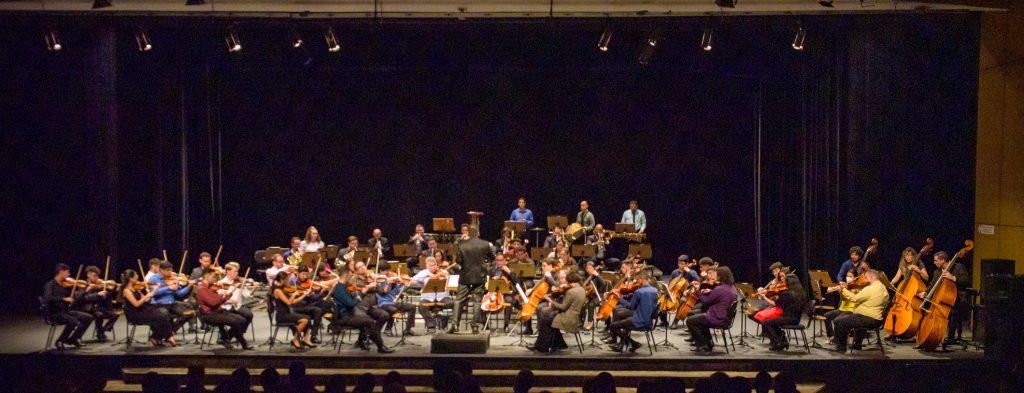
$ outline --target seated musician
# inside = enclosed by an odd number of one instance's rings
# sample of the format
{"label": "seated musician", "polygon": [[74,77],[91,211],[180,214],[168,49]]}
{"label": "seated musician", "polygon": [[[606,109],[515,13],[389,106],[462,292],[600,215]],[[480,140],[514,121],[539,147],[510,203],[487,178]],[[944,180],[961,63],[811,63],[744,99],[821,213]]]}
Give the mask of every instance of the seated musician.
{"label": "seated musician", "polygon": [[776,262],[771,268],[777,282],[785,283],[785,291],[776,285],[775,291],[779,294],[770,297],[770,288],[759,288],[758,295],[770,306],[781,310],[774,317],[761,320],[764,335],[770,339],[770,351],[783,351],[789,348],[789,344],[786,336],[782,330],[782,326],[799,324],[803,313],[806,307],[806,296],[799,279],[793,274],[787,274],[788,268],[784,266],[780,262]]}
{"label": "seated musician", "polygon": [[[602,337],[602,342],[613,345],[618,343],[618,336],[610,333],[610,325],[615,322],[622,320],[631,318],[633,314],[633,310],[629,309],[623,302],[626,300],[623,296],[612,311],[611,317],[606,322],[605,328],[608,332],[607,336]],[[636,267],[632,259],[629,259],[620,264],[620,273],[622,277],[617,286],[622,286],[635,280],[640,272]],[[609,294],[605,294],[606,299]]]}
{"label": "seated musician", "polygon": [[377,280],[378,289],[377,302],[378,307],[388,314],[388,318],[384,330],[389,332],[394,323],[393,315],[396,313],[404,313],[406,318],[406,325],[403,334],[409,336],[415,336],[413,329],[415,326],[415,313],[418,307],[414,304],[405,302],[403,293],[407,286],[398,274],[389,270],[385,272],[383,279],[379,278]]}
{"label": "seated musician", "polygon": [[323,297],[326,293],[321,286],[314,286],[311,273],[305,265],[300,265],[298,269],[296,285],[308,293],[302,299],[291,305],[292,312],[306,315],[310,317],[311,333],[311,342],[315,344],[320,344],[319,332],[319,328],[323,315],[329,306]]}
{"label": "seated musician", "polygon": [[[240,265],[236,262],[228,262],[224,267],[224,277],[215,283],[221,287],[218,294],[227,296],[227,300],[222,304],[221,309],[233,314],[243,317],[246,321],[247,325],[252,323],[253,318],[253,314],[246,304],[247,300],[252,297],[254,289],[259,286],[257,283],[247,282],[244,278],[239,276]],[[223,338],[230,337],[229,335]]]}
{"label": "seated musician", "polygon": [[[669,282],[681,276],[687,283],[695,282],[700,280],[700,274],[690,266],[690,259],[688,255],[682,254],[677,259],[677,269],[673,270],[669,278]],[[668,312],[659,313],[660,320],[663,325],[667,324],[668,316]],[[669,329],[677,329],[679,321],[678,319],[674,319]]]}
{"label": "seated musician", "polygon": [[119,293],[124,305],[124,311],[126,318],[130,323],[138,325],[148,325],[150,329],[149,343],[154,346],[162,346],[166,343],[172,346],[177,346],[174,337],[174,333],[177,329],[169,314],[150,303],[155,292],[147,290],[145,283],[140,281],[139,274],[133,270],[127,269],[121,275],[121,285]]}
{"label": "seated musician", "polygon": [[[845,293],[841,292],[839,294],[840,301],[837,309],[829,311],[824,314],[825,319],[824,324],[829,344],[836,344],[834,324],[835,319],[841,316],[850,314],[857,305],[848,299]],[[855,269],[847,270],[844,280],[839,281],[840,283],[853,282],[858,275],[870,268],[867,262],[860,262]],[[827,293],[837,292],[841,287],[835,286],[827,289]],[[849,292],[855,294],[860,289]]]}
{"label": "seated musician", "polygon": [[[489,271],[491,280],[506,280],[512,288],[519,283],[519,277],[513,274],[507,263],[507,257],[503,254],[495,254],[494,265]],[[512,294],[501,294],[504,306],[500,311],[504,313],[503,322],[504,322],[502,330],[507,334],[510,330],[509,325],[514,306],[514,298]],[[489,313],[486,310],[478,314],[480,317],[478,324],[484,324]]]}
{"label": "seated musician", "polygon": [[[887,289],[879,280],[879,273],[873,269],[869,269],[864,273],[869,284],[858,292],[854,293],[845,288],[845,283],[832,288],[841,289],[841,293],[855,306],[851,312],[837,317],[833,320],[835,331],[835,350],[844,353],[847,349],[847,340],[850,330],[856,328],[872,328],[881,324],[884,318],[883,311],[889,300],[889,295]],[[858,330],[852,345],[852,349],[860,349],[864,336],[864,330]]]}
{"label": "seated musician", "polygon": [[608,248],[608,240],[603,225],[599,224],[596,224],[592,235],[588,236],[585,244],[596,246],[596,251],[593,260],[599,262],[603,262],[610,268],[616,268],[621,263],[620,259],[612,257],[609,249]]}
{"label": "seated musician", "polygon": [[728,314],[731,307],[735,307],[737,299],[737,292],[734,285],[734,280],[731,270],[725,266],[719,266],[715,268],[706,270],[707,282],[711,284],[713,288],[700,289],[699,300],[703,307],[704,312],[686,318],[685,323],[694,340],[693,344],[696,348],[692,351],[703,353],[710,352],[714,345],[710,332],[710,328],[718,328],[728,326],[731,322],[728,318]]}
{"label": "seated musician", "polygon": [[[221,306],[228,302],[236,290],[240,289],[240,284],[232,283],[222,294],[210,287],[217,281],[216,271],[212,269],[206,269],[202,276],[202,280],[196,289],[196,297],[199,303],[200,313],[200,318],[204,324],[222,327],[228,326],[227,336],[235,338],[244,350],[252,350],[245,338],[245,334],[251,321],[240,315],[225,309]],[[229,341],[225,340],[221,343],[230,350],[232,347]]]}
{"label": "seated musician", "polygon": [[567,245],[564,241],[560,240],[556,242],[554,247],[551,252],[549,252],[546,258],[553,258],[551,259],[558,258],[562,251],[567,250]]}
{"label": "seated musician", "polygon": [[608,325],[612,336],[617,338],[617,343],[613,345],[611,349],[616,352],[622,352],[627,345],[630,352],[635,352],[642,345],[630,337],[631,329],[648,329],[653,327],[653,315],[658,311],[657,306],[659,294],[657,289],[650,285],[646,272],[640,271],[635,278],[643,283],[638,289],[628,296],[628,301],[619,302],[626,308],[631,311],[631,317],[618,320]]}
{"label": "seated musician", "polygon": [[768,268],[773,278],[766,286],[757,289],[757,298],[747,302],[759,310],[752,315],[748,315],[755,323],[761,323],[766,320],[779,317],[782,313],[782,309],[775,306],[773,298],[777,297],[780,291],[779,288],[786,288],[786,276],[788,272],[788,267],[785,267],[782,262],[775,262]]}
{"label": "seated musician", "polygon": [[[943,341],[943,345],[957,345],[956,335],[958,330],[962,330],[963,321],[969,311],[966,309],[967,303],[962,299],[966,299],[968,295],[966,291],[970,286],[970,279],[964,263],[957,263],[952,266],[946,271],[947,266],[950,262],[948,253],[944,251],[938,251],[933,256],[933,261],[936,268],[929,283],[928,288],[933,288],[941,279],[952,280],[955,284],[957,288],[957,294],[956,299],[948,317],[947,338]],[[926,292],[922,292],[918,296],[923,298]]]}
{"label": "seated musician", "polygon": [[563,269],[574,272],[578,271],[578,266],[577,262],[570,254],[569,247],[563,247],[554,258],[556,259],[556,265],[561,265]]}
{"label": "seated musician", "polygon": [[158,258],[151,258],[148,263],[148,270],[145,274],[143,281],[144,282],[148,283],[152,277],[160,275],[160,263],[163,261]]}
{"label": "seated musician", "polygon": [[[198,260],[199,266],[193,268],[188,277],[190,282],[197,283],[202,280],[202,276],[205,271],[209,269],[213,269],[212,262],[212,257],[210,253],[204,251],[200,253]],[[198,311],[198,302],[195,297],[196,293],[193,290],[186,302],[193,310],[194,312]],[[198,319],[194,318],[188,320],[190,333],[195,331]],[[221,272],[224,270],[218,267],[217,270]]]}
{"label": "seated musician", "polygon": [[[448,291],[441,292],[423,292],[420,296],[420,313],[424,320],[428,330],[432,330],[437,328],[437,323],[435,315],[439,315],[441,310],[451,308],[453,303]],[[411,288],[424,288],[428,281],[434,279],[448,280],[448,272],[440,269],[436,258],[432,256],[426,258],[425,262],[426,268],[420,271],[412,277],[409,284]],[[442,326],[447,325],[447,317],[443,317]]]}
{"label": "seated musician", "polygon": [[379,307],[377,297],[383,293],[382,289],[376,285],[376,279],[369,270],[366,263],[359,261],[354,264],[355,270],[348,283],[357,285],[361,290],[357,295],[360,299],[361,308],[372,318],[378,323],[378,329],[382,328],[390,317],[390,314]]}
{"label": "seated musician", "polygon": [[46,305],[50,320],[57,323],[66,325],[54,345],[59,349],[64,349],[65,344],[79,347],[83,345],[81,338],[93,320],[93,315],[72,309],[75,304],[81,302],[85,295],[83,291],[75,290],[75,285],[70,277],[70,266],[59,262],[55,267],[54,277],[44,285],[44,291],[43,300]]}
{"label": "seated musician", "polygon": [[[412,234],[406,244],[414,245],[416,255],[419,255],[429,248],[429,240],[434,239],[430,236],[425,234],[425,230],[422,224],[417,224],[414,230],[414,234]],[[406,261],[410,269],[417,268],[419,260],[414,256],[408,258]],[[436,243],[435,241],[433,248],[436,248]]]}
{"label": "seated musician", "polygon": [[272,282],[268,304],[268,308],[273,309],[275,323],[290,323],[295,324],[294,335],[291,341],[292,348],[300,349],[305,347],[312,348],[316,346],[311,340],[310,315],[294,312],[291,307],[299,302],[310,292],[298,290],[294,284],[289,284],[289,274],[285,272],[279,272]]}
{"label": "seated musician", "polygon": [[[710,257],[703,257],[698,261],[698,265],[700,280],[692,282],[689,284],[699,286],[701,281],[707,281],[710,272],[715,270],[719,264]],[[698,303],[694,305],[692,309],[688,314],[688,316],[695,315],[703,312],[703,304],[698,301]],[[689,339],[692,343],[693,336]]]}
{"label": "seated musician", "polygon": [[[593,293],[602,293],[608,290],[608,282],[601,277],[598,267],[594,261],[587,261],[584,267],[586,277],[582,285],[586,291],[588,286],[592,286]],[[584,310],[584,330],[589,331],[593,329],[594,317],[595,310],[600,304],[598,298],[595,294],[592,298],[589,298]]]}
{"label": "seated musician", "polygon": [[[559,287],[560,283],[555,269],[557,261],[550,258],[541,259],[541,276],[540,280],[547,283],[549,288],[549,293],[551,288]],[[522,322],[524,326],[524,335],[534,335],[532,324],[533,317]],[[539,282],[525,293],[529,296],[539,283]],[[537,308],[536,314],[542,308],[547,306],[542,303]]]}
{"label": "seated musician", "polygon": [[557,243],[563,241],[563,229],[559,226],[555,226],[552,230],[551,234],[545,239],[544,244],[544,248],[552,249],[556,247]]}
{"label": "seated musician", "polygon": [[293,283],[296,278],[295,276],[296,268],[297,267],[285,264],[285,256],[282,254],[275,254],[272,259],[272,266],[265,271],[266,275],[266,283],[272,284],[279,272],[286,272],[289,276],[289,281]]}
{"label": "seated musician", "polygon": [[368,239],[368,244],[371,250],[376,249],[380,251],[382,257],[386,257],[390,255],[391,249],[391,244],[388,238],[382,236],[382,232],[380,228],[376,228],[372,231],[372,235],[370,239]]}
{"label": "seated musician", "polygon": [[325,245],[321,238],[317,229],[314,225],[307,228],[307,230],[304,239],[299,243],[298,250],[303,253],[315,253],[320,251]]}
{"label": "seated musician", "polygon": [[347,238],[347,247],[339,252],[340,256],[341,255],[338,268],[343,268],[340,264],[343,261],[350,270],[355,267],[352,263],[354,259],[355,254],[358,250],[359,241],[358,237],[352,235]]}
{"label": "seated musician", "polygon": [[440,252],[443,256],[443,252],[439,247],[438,249],[438,244],[436,239],[431,238],[427,240],[426,245],[427,245],[425,249],[418,254],[425,257],[436,257],[436,254]]}
{"label": "seated musician", "polygon": [[538,325],[538,335],[534,344],[526,349],[542,352],[563,349],[568,347],[562,337],[561,332],[574,333],[579,332],[579,323],[583,307],[586,302],[585,290],[579,285],[582,280],[578,272],[573,272],[566,275],[566,281],[569,288],[564,294],[562,302],[555,301],[549,294],[545,299],[549,306],[537,309]]}
{"label": "seated musician", "polygon": [[[286,259],[292,255],[297,254],[302,252],[301,245],[303,239],[297,236],[293,236],[290,240],[290,245],[289,249],[282,253],[285,259]],[[272,282],[273,280],[268,281]]]}
{"label": "seated musician", "polygon": [[514,264],[527,263],[536,266],[534,261],[529,256],[526,247],[522,246],[519,246],[514,248],[514,257],[509,262],[509,264]]}
{"label": "seated musician", "polygon": [[902,255],[903,260],[902,263],[903,267],[897,270],[890,283],[895,286],[903,279],[909,277],[912,272],[918,273],[924,281],[929,281],[929,275],[923,261],[917,259],[915,249],[911,247],[908,247],[903,250]]}
{"label": "seated musician", "polygon": [[177,327],[184,322],[191,320],[195,317],[193,308],[182,300],[188,298],[192,288],[192,281],[186,281],[183,286],[179,281],[179,277],[173,272],[173,265],[168,262],[164,261],[159,264],[160,271],[160,275],[154,276],[147,283],[155,293],[151,301],[155,305],[167,311]]}
{"label": "seated musician", "polygon": [[[359,293],[367,287],[360,288],[352,284],[339,284],[332,293],[334,308],[334,320],[329,328],[334,332],[340,332],[340,327],[351,327],[360,329],[360,336],[355,345],[360,348],[365,350],[369,349],[362,337],[366,337],[376,345],[379,353],[390,353],[394,350],[385,346],[382,339],[378,322],[366,314],[360,306]],[[341,269],[338,274],[340,283],[352,283],[352,272],[347,269]],[[366,286],[371,288],[377,285],[374,281]]]}
{"label": "seated musician", "polygon": [[112,301],[116,294],[107,290],[107,283],[100,279],[100,269],[96,266],[90,266],[86,268],[86,278],[87,286],[81,302],[77,302],[74,308],[92,315],[94,319],[96,336],[99,342],[107,342],[106,332],[112,331],[119,315],[114,309]]}

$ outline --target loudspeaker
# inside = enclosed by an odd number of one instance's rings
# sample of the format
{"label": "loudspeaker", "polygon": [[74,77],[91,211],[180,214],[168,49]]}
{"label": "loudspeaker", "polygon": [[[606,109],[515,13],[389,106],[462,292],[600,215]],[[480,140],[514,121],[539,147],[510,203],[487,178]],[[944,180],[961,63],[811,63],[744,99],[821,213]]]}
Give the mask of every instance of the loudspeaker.
{"label": "loudspeaker", "polygon": [[987,277],[991,275],[1013,275],[1015,272],[1015,261],[1006,259],[982,259],[980,262],[982,280],[981,281],[981,286],[979,289],[982,295],[982,301],[987,302],[988,300],[986,294],[988,283]]}
{"label": "loudspeaker", "polygon": [[1024,355],[1024,335],[1020,334],[1024,327],[1019,307],[1015,308],[995,307],[986,310],[985,320],[984,349],[986,357],[1004,359],[1021,359]]}
{"label": "loudspeaker", "polygon": [[992,274],[983,276],[982,281],[982,286],[983,290],[981,294],[983,303],[987,305],[1000,305],[1012,303],[1013,299],[1014,288],[1016,279],[1013,275],[999,274]]}
{"label": "loudspeaker", "polygon": [[486,354],[489,347],[490,334],[456,334],[440,333],[432,337],[431,342],[431,353],[436,354]]}

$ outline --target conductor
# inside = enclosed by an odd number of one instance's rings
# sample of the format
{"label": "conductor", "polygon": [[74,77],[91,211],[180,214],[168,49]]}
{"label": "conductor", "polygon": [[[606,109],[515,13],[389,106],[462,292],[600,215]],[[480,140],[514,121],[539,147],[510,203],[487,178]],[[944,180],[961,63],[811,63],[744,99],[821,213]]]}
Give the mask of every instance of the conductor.
{"label": "conductor", "polygon": [[472,317],[469,319],[473,334],[477,334],[480,330],[476,320],[480,311],[478,306],[482,300],[486,275],[485,261],[494,259],[494,254],[488,242],[480,239],[478,226],[469,226],[468,232],[470,239],[460,243],[458,247],[458,261],[463,265],[459,279],[459,286],[456,296],[454,307],[455,323],[450,326],[448,332],[457,333],[460,319],[461,307],[467,296],[472,295],[475,302],[472,308]]}

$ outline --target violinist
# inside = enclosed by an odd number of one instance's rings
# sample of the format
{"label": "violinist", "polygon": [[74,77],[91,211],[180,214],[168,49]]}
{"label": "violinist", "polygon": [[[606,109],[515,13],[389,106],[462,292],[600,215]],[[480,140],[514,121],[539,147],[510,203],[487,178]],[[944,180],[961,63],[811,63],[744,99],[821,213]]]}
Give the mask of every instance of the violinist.
{"label": "violinist", "polygon": [[[856,293],[852,292],[847,288],[845,283],[830,288],[831,291],[840,290],[842,294],[855,306],[851,312],[836,317],[834,321],[835,333],[834,339],[835,343],[835,351],[846,352],[848,335],[850,330],[856,328],[872,328],[881,324],[884,317],[883,311],[889,300],[889,295],[887,289],[879,280],[879,272],[869,269],[864,272],[868,285]],[[858,330],[857,336],[854,337],[853,349],[860,349],[864,338],[865,330]]]}
{"label": "violinist", "polygon": [[406,314],[406,323],[405,330],[403,334],[407,336],[415,336],[413,329],[415,325],[415,314],[417,306],[403,301],[403,292],[407,286],[409,277],[407,275],[403,276],[396,272],[392,272],[390,268],[398,268],[397,264],[388,266],[388,270],[382,272],[383,274],[377,278],[377,282],[379,293],[377,297],[378,307],[382,310],[387,313],[388,317],[385,327],[385,331],[389,332],[394,323],[393,315],[400,312]]}
{"label": "violinist", "polygon": [[97,341],[102,342],[107,342],[106,332],[112,331],[119,315],[114,309],[112,301],[116,294],[113,290],[116,289],[116,283],[112,281],[103,281],[100,277],[100,269],[96,266],[90,266],[86,268],[86,280],[87,284],[82,301],[76,304],[77,308],[81,311],[91,314],[94,318]]}
{"label": "violinist", "polygon": [[[395,351],[385,346],[380,334],[380,326],[377,321],[367,315],[360,305],[360,301],[357,297],[357,292],[360,288],[350,285],[339,285],[332,292],[333,303],[335,308],[334,313],[334,319],[328,329],[339,333],[341,326],[360,328],[360,339],[356,341],[356,346],[365,350],[370,350],[362,338],[367,337],[377,345],[378,353],[390,353]],[[339,274],[340,282],[351,282],[353,273],[346,269],[340,269]]]}
{"label": "violinist", "polygon": [[[508,266],[508,261],[505,254],[496,254],[493,267],[490,268],[489,276],[491,280],[505,280],[512,287],[520,283],[519,277],[513,274],[511,270]],[[498,294],[502,299],[504,306],[501,311],[504,313],[504,322],[502,330],[506,333],[510,332],[509,324],[513,310],[514,298],[512,294]],[[485,323],[489,313],[485,311],[480,314],[481,318],[478,322],[482,324]]]}
{"label": "violinist", "polygon": [[[212,255],[208,252],[204,251],[199,254],[198,263],[200,264],[191,271],[188,277],[189,281],[193,283],[197,283],[202,280],[203,273],[207,270],[213,269],[212,262]],[[192,291],[188,299],[187,303],[191,306],[194,311],[198,311],[198,301],[196,298],[196,292]],[[189,327],[189,332],[192,333],[196,330],[196,319],[191,319],[188,321]]]}
{"label": "violinist", "polygon": [[93,320],[93,316],[81,311],[73,310],[72,306],[77,302],[81,302],[84,296],[84,291],[74,289],[78,281],[70,277],[70,266],[59,262],[55,267],[54,277],[44,285],[44,291],[43,300],[47,306],[49,317],[53,322],[66,325],[54,345],[59,349],[64,349],[65,344],[77,347],[82,347],[81,338]]}
{"label": "violinist", "polygon": [[737,294],[731,269],[725,266],[705,270],[708,283],[718,283],[712,287],[700,289],[699,300],[703,307],[704,312],[687,317],[685,323],[693,339],[693,344],[696,348],[691,350],[701,353],[710,352],[714,345],[710,332],[710,328],[719,328],[727,326],[732,322],[728,319],[729,307],[735,307],[737,299]]}
{"label": "violinist", "polygon": [[[197,285],[196,294],[200,309],[201,319],[204,324],[221,327],[228,326],[227,336],[234,338],[244,350],[252,350],[245,338],[245,334],[251,321],[240,315],[224,309],[222,306],[230,300],[234,291],[238,289],[239,283],[232,283],[225,293],[220,293],[212,288],[217,278],[217,272],[212,269],[208,269],[203,272],[201,283]],[[233,348],[227,339],[220,342],[228,349]]]}
{"label": "violinist", "polygon": [[[352,276],[348,281],[348,285],[356,290],[352,292],[360,298],[360,307],[365,313],[376,321],[378,331],[382,328],[390,317],[390,315],[378,306],[378,297],[381,293],[381,288],[378,287],[375,277],[372,277],[365,262],[359,261],[354,264],[355,271]],[[360,341],[362,346],[367,346],[366,341],[368,336],[360,335]]]}
{"label": "violinist", "polygon": [[[967,314],[968,310],[966,310],[967,303],[963,301],[969,295],[965,292],[970,285],[970,278],[965,266],[963,263],[957,263],[947,269],[947,266],[950,262],[948,253],[944,251],[938,251],[933,256],[933,261],[936,268],[927,287],[931,289],[943,279],[954,281],[957,288],[956,300],[951,310],[948,321],[947,336],[942,345],[957,345],[956,336],[958,330],[962,330],[963,319]],[[922,292],[918,296],[923,298],[926,292]]]}
{"label": "violinist", "polygon": [[285,264],[285,259],[286,257],[281,254],[275,254],[272,260],[272,266],[266,270],[267,282],[272,284],[279,272],[286,272],[289,276],[289,281],[294,284],[295,278],[296,268],[297,267]]}
{"label": "violinist", "polygon": [[799,279],[793,274],[787,274],[789,269],[780,262],[772,264],[772,271],[775,276],[774,283],[767,288],[759,288],[758,295],[770,306],[780,311],[774,317],[760,320],[763,327],[763,334],[770,339],[770,351],[783,351],[788,349],[789,345],[786,335],[782,332],[781,326],[799,324],[803,312],[806,306],[806,296]]}
{"label": "violinist", "polygon": [[124,305],[124,311],[127,321],[137,325],[148,325],[150,329],[149,343],[154,346],[162,346],[166,343],[172,346],[177,346],[174,337],[175,327],[169,314],[153,305],[150,301],[156,292],[146,290],[146,284],[141,281],[138,273],[128,268],[121,275],[121,285],[119,293]]}
{"label": "violinist", "polygon": [[162,261],[159,266],[160,270],[160,275],[152,277],[148,282],[154,293],[151,303],[167,311],[177,326],[181,323],[194,318],[194,314],[188,315],[187,311],[193,310],[188,304],[182,301],[188,297],[191,291],[191,282],[186,279],[183,283],[179,281],[179,277],[173,272],[173,265],[166,261]]}
{"label": "violinist", "polygon": [[231,313],[236,314],[244,318],[248,325],[252,323],[253,315],[252,311],[246,305],[246,301],[252,297],[253,292],[259,285],[252,282],[248,282],[243,278],[239,276],[240,265],[236,262],[228,262],[224,267],[224,277],[216,283],[221,288],[217,290],[218,294],[227,296],[227,300],[222,304],[221,308]]}
{"label": "violinist", "polygon": [[[850,291],[844,292],[840,291],[839,296],[840,300],[838,309],[829,311],[824,314],[825,319],[824,324],[829,344],[835,344],[835,336],[834,321],[841,316],[849,314],[853,311],[856,306],[845,293],[855,293],[860,289],[853,289]],[[858,276],[857,271],[865,271],[870,268],[867,262],[862,261],[857,263],[856,267],[846,272],[843,280],[838,283],[850,283],[856,281]],[[835,286],[827,289],[827,294],[838,291],[843,287]],[[851,248],[851,260],[855,251]],[[858,249],[860,247],[853,247]]]}
{"label": "violinist", "polygon": [[[420,298],[420,313],[424,320],[428,330],[433,330],[437,326],[435,314],[439,314],[441,310],[452,307],[453,302],[447,291],[442,292],[422,292]],[[438,279],[443,280],[447,280],[449,272],[439,269],[436,257],[427,257],[425,260],[425,269],[420,271],[410,279],[410,288],[422,288],[426,285],[428,281]],[[447,317],[441,317],[446,319],[442,321],[443,326],[447,324]]]}
{"label": "violinist", "polygon": [[562,332],[571,333],[578,333],[582,310],[586,301],[585,290],[579,285],[582,280],[578,272],[572,272],[565,277],[567,288],[564,292],[564,300],[560,302],[556,301],[549,296],[546,297],[548,307],[538,309],[537,313],[538,319],[538,333],[535,344],[526,348],[535,351],[544,352],[568,348],[567,344],[562,337]]}
{"label": "violinist", "polygon": [[320,322],[324,313],[328,306],[323,299],[322,287],[313,285],[314,283],[310,276],[311,273],[305,265],[300,265],[297,270],[297,286],[299,290],[306,293],[304,297],[291,305],[292,312],[306,315],[310,317],[311,332],[311,341],[315,344],[320,344],[319,331]]}
{"label": "violinist", "polygon": [[864,250],[858,246],[852,246],[849,251],[849,259],[843,262],[836,276],[836,282],[845,282],[848,273],[852,271],[855,277],[863,273],[868,267],[862,265],[861,261],[864,255]]}
{"label": "violinist", "polygon": [[629,317],[620,319],[610,324],[609,328],[616,343],[610,348],[615,352],[622,352],[627,345],[630,352],[635,352],[642,345],[630,337],[631,329],[648,329],[653,327],[653,315],[657,310],[657,306],[659,293],[657,289],[650,285],[646,271],[640,271],[635,275],[635,279],[641,281],[641,286],[631,294],[627,295],[628,301],[620,302],[624,309],[628,311]]}
{"label": "violinist", "polygon": [[285,272],[279,272],[272,283],[270,292],[271,296],[268,300],[269,309],[273,310],[275,316],[275,320],[279,323],[295,323],[294,336],[291,342],[292,347],[298,349],[306,347],[311,348],[316,346],[311,341],[310,316],[295,312],[290,308],[295,304],[302,300],[309,292],[296,290],[294,285],[288,285],[289,274]]}
{"label": "violinist", "polygon": [[769,319],[776,318],[782,314],[782,309],[775,306],[774,299],[778,297],[780,293],[788,290],[786,283],[786,276],[789,269],[780,262],[774,262],[769,269],[772,275],[772,279],[765,287],[757,288],[757,299],[751,302],[760,310],[749,317],[757,323],[761,323]]}
{"label": "violinist", "polygon": [[911,247],[906,247],[902,253],[902,267],[897,270],[892,279],[891,283],[894,287],[903,279],[909,276],[913,272],[917,272],[924,281],[929,281],[929,275],[923,261],[921,261],[916,258],[916,250]]}
{"label": "violinist", "polygon": [[158,258],[151,258],[148,263],[148,270],[145,274],[143,282],[149,283],[152,277],[160,275],[160,265],[163,261]]}
{"label": "violinist", "polygon": [[[709,257],[703,257],[698,261],[698,265],[700,280],[689,283],[692,286],[700,287],[701,282],[706,282],[709,276],[709,272],[714,271],[720,264]],[[698,302],[689,313],[688,316],[695,315],[703,312],[703,304]]]}
{"label": "violinist", "polygon": [[[587,261],[584,267],[586,277],[582,285],[586,293],[602,293],[608,290],[608,282],[601,277],[599,268],[594,261]],[[599,305],[598,297],[595,295],[589,298],[584,311],[585,315],[584,318],[585,322],[584,327],[585,332],[593,329],[594,317],[595,310]]]}

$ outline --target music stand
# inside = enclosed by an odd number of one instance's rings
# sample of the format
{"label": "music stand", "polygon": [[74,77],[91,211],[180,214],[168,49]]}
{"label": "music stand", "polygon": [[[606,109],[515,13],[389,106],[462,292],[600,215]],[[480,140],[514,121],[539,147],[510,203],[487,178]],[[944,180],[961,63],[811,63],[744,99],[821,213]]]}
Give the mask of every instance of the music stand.
{"label": "music stand", "polygon": [[521,234],[525,233],[526,229],[526,223],[522,221],[504,221],[504,228],[510,229],[516,233]]}
{"label": "music stand", "polygon": [[272,247],[267,247],[265,253],[264,257],[264,261],[272,261],[276,255],[283,254],[288,248],[270,246]]}
{"label": "music stand", "polygon": [[319,259],[321,258],[321,254],[318,252],[312,252],[308,253],[303,253],[300,263],[300,265],[305,265],[309,266],[311,264],[316,264]]}
{"label": "music stand", "polygon": [[527,278],[531,279],[535,277],[536,272],[536,268],[534,264],[526,263],[515,263],[507,265],[512,273],[514,275],[521,278]]}
{"label": "music stand", "polygon": [[433,231],[437,233],[455,233],[454,218],[433,218],[432,221],[433,227]]}
{"label": "music stand", "polygon": [[485,290],[488,292],[497,292],[501,294],[512,294],[511,285],[508,281],[500,279],[490,279],[485,286]]}
{"label": "music stand", "polygon": [[407,262],[397,261],[387,261],[388,270],[399,274],[403,274],[408,275],[410,274]]}
{"label": "music stand", "polygon": [[414,257],[418,255],[414,244],[393,244],[393,250],[395,257]]}
{"label": "music stand", "polygon": [[368,263],[369,257],[369,251],[364,249],[357,249],[353,254],[352,261],[353,263],[361,261],[361,262]]}
{"label": "music stand", "polygon": [[634,256],[639,254],[640,259],[647,260],[651,258],[652,254],[651,244],[630,244],[628,248],[628,256]]}
{"label": "music stand", "polygon": [[589,258],[591,259],[595,258],[596,254],[597,246],[595,245],[571,245],[571,249],[570,256],[575,257]]}
{"label": "music stand", "polygon": [[624,277],[621,273],[609,272],[605,271],[601,271],[600,274],[602,278],[609,283],[612,288]]}
{"label": "music stand", "polygon": [[822,288],[826,288],[834,286],[835,284],[831,279],[831,275],[829,272],[821,270],[808,270],[809,281],[816,299],[820,300],[824,299],[824,295]]}
{"label": "music stand", "polygon": [[533,247],[530,252],[531,257],[534,261],[538,263],[542,260],[548,257],[548,255],[552,252],[552,248],[538,247]]}
{"label": "music stand", "polygon": [[619,233],[636,233],[635,225],[631,223],[615,223],[614,232]]}
{"label": "music stand", "polygon": [[[446,243],[442,244],[438,244],[437,248],[443,251],[445,257],[448,258],[453,255],[456,250],[456,246],[452,243]],[[440,261],[437,262],[440,264]]]}
{"label": "music stand", "polygon": [[[738,291],[743,294],[742,298],[740,299],[741,303],[741,310],[745,310],[748,304],[748,299],[753,298],[757,296],[757,292],[750,283],[736,283],[735,286]],[[754,338],[754,336],[747,333],[746,324],[748,318],[745,317],[741,317],[741,333],[739,336],[739,344],[742,346],[752,347],[744,341],[746,337]]]}
{"label": "music stand", "polygon": [[547,216],[547,226],[549,230],[553,230],[555,227],[566,228],[568,225],[568,216],[558,215],[560,216]]}
{"label": "music stand", "polygon": [[[678,301],[678,299],[674,299],[674,297],[671,293],[670,289],[666,283],[659,281],[654,280],[650,280],[649,283],[653,283],[653,286],[658,290],[659,294],[662,294],[670,299]],[[664,328],[665,333],[664,340],[660,342],[655,343],[655,345],[660,346],[669,347],[674,349],[678,348],[668,340],[668,334],[669,328],[666,324]],[[668,316],[668,312],[666,312],[666,318],[665,323],[667,324]],[[657,325],[657,321],[651,321],[656,325]]]}

